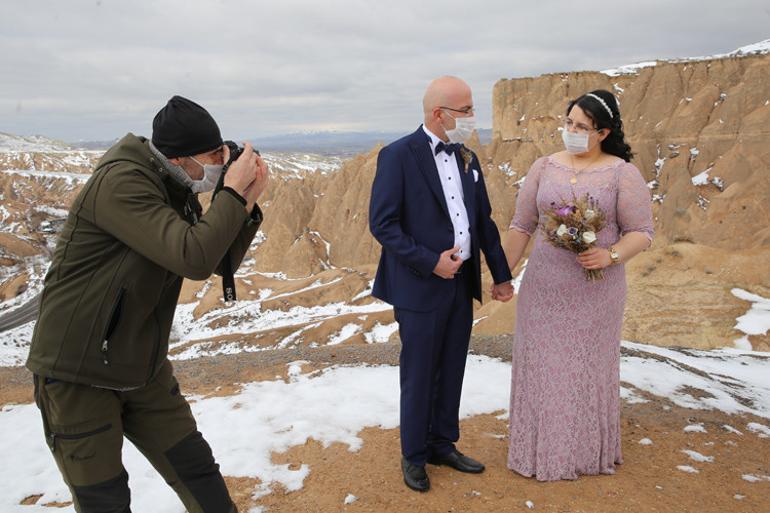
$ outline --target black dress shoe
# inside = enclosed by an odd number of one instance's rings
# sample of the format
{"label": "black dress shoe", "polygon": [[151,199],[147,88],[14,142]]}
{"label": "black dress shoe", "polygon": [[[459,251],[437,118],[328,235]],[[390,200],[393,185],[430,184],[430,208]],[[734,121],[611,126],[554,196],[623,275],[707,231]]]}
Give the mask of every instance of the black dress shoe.
{"label": "black dress shoe", "polygon": [[443,465],[451,467],[461,472],[472,473],[481,473],[485,470],[485,466],[481,463],[473,459],[462,454],[461,452],[455,450],[444,456],[433,456],[428,459],[428,463],[436,465]]}
{"label": "black dress shoe", "polygon": [[430,487],[430,482],[424,466],[420,466],[409,463],[406,459],[402,458],[402,469],[405,484],[410,488],[417,491],[424,492],[428,491]]}

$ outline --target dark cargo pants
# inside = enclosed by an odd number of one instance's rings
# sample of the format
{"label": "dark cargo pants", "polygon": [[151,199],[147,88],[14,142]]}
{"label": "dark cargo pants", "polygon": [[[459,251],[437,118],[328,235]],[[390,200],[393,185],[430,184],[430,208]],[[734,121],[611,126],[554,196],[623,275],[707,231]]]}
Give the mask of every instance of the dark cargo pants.
{"label": "dark cargo pants", "polygon": [[137,447],[179,496],[189,513],[230,513],[236,511],[208,444],[197,429],[190,407],[180,392],[170,362],[166,361],[159,373],[148,385],[139,389],[122,392],[53,380],[35,375],[35,400],[41,411],[47,442],[66,483],[71,491],[75,508],[80,513],[130,513],[130,492],[128,486],[128,475],[122,463],[122,445],[124,436]]}

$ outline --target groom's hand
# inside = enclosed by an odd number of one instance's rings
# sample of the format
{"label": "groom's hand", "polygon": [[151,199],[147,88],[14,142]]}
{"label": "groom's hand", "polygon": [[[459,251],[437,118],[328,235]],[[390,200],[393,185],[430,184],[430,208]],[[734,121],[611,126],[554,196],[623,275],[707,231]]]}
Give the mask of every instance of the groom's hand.
{"label": "groom's hand", "polygon": [[493,284],[491,290],[491,294],[493,299],[503,302],[506,302],[512,299],[514,293],[511,281],[499,284]]}
{"label": "groom's hand", "polygon": [[440,277],[446,279],[453,279],[463,262],[460,258],[454,255],[461,249],[456,246],[441,253],[439,260],[434,269],[433,272]]}

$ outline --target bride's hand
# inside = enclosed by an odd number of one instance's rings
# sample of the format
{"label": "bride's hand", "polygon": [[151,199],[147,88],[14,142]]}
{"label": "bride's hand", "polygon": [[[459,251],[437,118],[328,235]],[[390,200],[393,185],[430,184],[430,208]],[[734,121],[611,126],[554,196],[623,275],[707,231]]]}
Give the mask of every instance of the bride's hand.
{"label": "bride's hand", "polygon": [[596,270],[605,268],[610,266],[612,263],[609,250],[605,248],[593,247],[582,253],[578,254],[577,258],[577,262],[586,269],[591,270]]}

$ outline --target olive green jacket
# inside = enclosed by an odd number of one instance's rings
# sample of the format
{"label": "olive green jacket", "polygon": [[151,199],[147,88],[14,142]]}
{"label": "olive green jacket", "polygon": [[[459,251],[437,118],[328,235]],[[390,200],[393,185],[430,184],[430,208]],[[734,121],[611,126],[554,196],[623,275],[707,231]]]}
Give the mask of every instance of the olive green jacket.
{"label": "olive green jacket", "polygon": [[167,357],[169,335],[183,279],[205,280],[215,271],[229,248],[232,268],[237,269],[258,228],[244,208],[243,199],[227,189],[217,194],[204,216],[196,196],[174,179],[152,153],[147,139],[128,134],[107,152],[73,203],[67,220],[60,235],[45,282],[38,319],[33,335],[27,366],[33,373],[59,380],[122,390],[144,386],[156,373]]}

